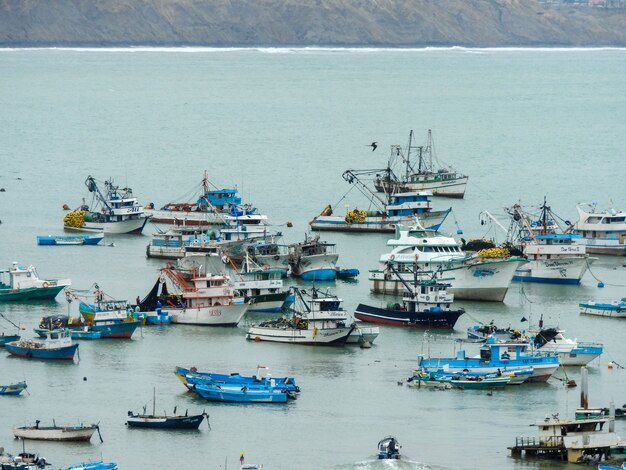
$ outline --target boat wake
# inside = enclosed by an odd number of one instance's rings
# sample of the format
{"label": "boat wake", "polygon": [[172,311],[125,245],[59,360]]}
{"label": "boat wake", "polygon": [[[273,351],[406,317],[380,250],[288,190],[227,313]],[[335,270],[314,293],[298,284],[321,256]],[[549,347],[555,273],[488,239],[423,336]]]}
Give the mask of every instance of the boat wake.
{"label": "boat wake", "polygon": [[342,465],[333,468],[338,469],[366,470],[415,470],[442,470],[447,467],[436,465],[434,466],[407,459],[393,460],[383,459],[385,460],[366,460],[352,464]]}

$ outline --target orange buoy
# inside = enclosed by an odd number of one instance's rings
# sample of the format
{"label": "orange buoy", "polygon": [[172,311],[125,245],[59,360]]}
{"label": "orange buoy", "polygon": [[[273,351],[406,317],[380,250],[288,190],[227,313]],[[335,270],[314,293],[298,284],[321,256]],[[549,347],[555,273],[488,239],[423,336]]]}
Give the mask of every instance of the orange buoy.
{"label": "orange buoy", "polygon": [[260,342],[261,340],[262,339],[258,336],[255,336],[254,341],[256,342]]}
{"label": "orange buoy", "polygon": [[607,365],[609,369],[613,369],[614,365],[613,366],[613,362],[609,362]]}

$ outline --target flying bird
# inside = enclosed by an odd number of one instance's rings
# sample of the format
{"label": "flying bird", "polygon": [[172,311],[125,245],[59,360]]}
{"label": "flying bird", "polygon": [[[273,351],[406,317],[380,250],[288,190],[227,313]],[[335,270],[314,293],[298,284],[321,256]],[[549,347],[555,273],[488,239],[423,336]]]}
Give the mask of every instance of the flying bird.
{"label": "flying bird", "polygon": [[372,148],[372,151],[375,151],[377,148],[378,147],[377,142],[372,142],[369,146],[373,147]]}

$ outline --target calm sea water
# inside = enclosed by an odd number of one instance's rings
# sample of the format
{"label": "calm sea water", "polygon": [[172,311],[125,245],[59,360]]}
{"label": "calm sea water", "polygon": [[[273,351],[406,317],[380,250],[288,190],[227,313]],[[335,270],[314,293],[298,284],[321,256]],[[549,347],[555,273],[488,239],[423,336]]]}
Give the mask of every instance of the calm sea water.
{"label": "calm sea water", "polygon": [[[575,202],[586,201],[626,209],[623,162],[626,145],[626,50],[289,50],[155,50],[133,50],[0,50],[0,188],[0,265],[8,267],[12,261],[35,265],[43,277],[71,277],[74,287],[87,289],[95,282],[114,297],[133,299],[148,292],[162,263],[144,258],[149,235],[111,237],[115,247],[37,247],[35,235],[62,233],[63,203],[76,207],[88,194],[83,183],[88,174],[132,187],[142,203],[162,204],[189,196],[206,169],[217,186],[235,185],[281,228],[286,242],[302,240],[309,220],[329,203],[341,210],[346,203],[366,204],[358,196],[340,177],[344,169],[383,167],[391,144],[405,144],[411,128],[420,142],[432,128],[438,157],[471,176],[465,200],[436,199],[435,208],[453,207],[456,219],[448,219],[443,231],[453,233],[460,227],[467,239],[490,235],[489,227],[480,225],[478,215],[484,208],[498,214],[511,203],[539,204],[545,195],[553,209],[565,218],[576,221]],[[239,328],[220,329],[180,326],[144,329],[128,341],[81,342],[79,365],[32,362],[0,354],[0,383],[28,380],[30,395],[0,400],[0,446],[17,453],[22,444],[12,439],[12,427],[40,421],[61,423],[100,422],[104,443],[74,445],[29,442],[26,449],[44,454],[57,468],[96,457],[118,462],[123,469],[168,468],[236,468],[240,452],[269,469],[498,468],[566,468],[564,464],[510,459],[507,449],[518,435],[533,436],[536,430],[528,425],[553,413],[571,417],[579,399],[579,389],[565,389],[559,381],[506,389],[497,393],[417,391],[395,384],[410,374],[420,352],[453,354],[453,338],[478,321],[517,326],[522,316],[561,325],[569,337],[604,342],[606,353],[590,369],[590,401],[594,406],[626,403],[626,371],[605,367],[610,359],[626,365],[623,343],[624,321],[579,316],[577,302],[589,299],[618,299],[626,294],[626,260],[602,257],[593,265],[592,274],[607,284],[602,290],[588,273],[580,286],[513,286],[503,304],[459,302],[467,311],[452,334],[437,334],[425,343],[423,332],[384,327],[373,348],[316,349],[244,341],[249,315]],[[294,375],[303,389],[300,399],[285,406],[244,406],[204,402],[187,394],[172,372],[175,365],[253,374],[257,364],[269,365],[274,375]],[[329,284],[352,310],[360,301],[384,302],[368,292],[367,274],[385,248],[386,236],[329,234],[323,237],[338,244],[341,265],[361,269],[359,282]],[[155,386],[158,410],[208,411],[212,430],[174,433],[125,429],[126,412],[150,404]],[[0,304],[0,312],[30,331],[43,314],[77,312],[60,295],[55,303]],[[388,433],[398,437],[408,461],[372,462],[377,441]],[[381,145],[375,153],[366,146],[374,140]],[[618,421],[616,429],[626,436],[626,425]],[[579,379],[576,367],[566,373]]]}

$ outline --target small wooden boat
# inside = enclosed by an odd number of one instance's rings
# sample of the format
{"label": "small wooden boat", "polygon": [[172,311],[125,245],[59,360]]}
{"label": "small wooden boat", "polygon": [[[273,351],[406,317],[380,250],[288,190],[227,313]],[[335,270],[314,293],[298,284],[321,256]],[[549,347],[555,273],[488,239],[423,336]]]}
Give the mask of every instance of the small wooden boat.
{"label": "small wooden boat", "polygon": [[57,338],[52,338],[52,332],[48,332],[44,342],[29,340],[21,340],[5,344],[5,349],[11,354],[20,357],[31,359],[62,360],[73,360],[79,345],[72,343],[71,334],[68,330],[59,330],[57,334]]}
{"label": "small wooden boat", "polygon": [[392,436],[388,436],[381,440],[378,444],[378,459],[400,459],[400,454],[399,450],[401,447],[396,439]]}
{"label": "small wooden boat", "polygon": [[197,430],[205,417],[210,430],[209,416],[205,411],[197,415],[188,415],[187,411],[184,415],[176,415],[176,406],[172,415],[156,415],[156,394],[154,389],[153,394],[153,409],[151,414],[146,414],[146,406],[144,406],[142,414],[133,413],[132,411],[128,411],[128,415],[126,424],[130,427],[161,429],[193,429]]}
{"label": "small wooden boat", "polygon": [[40,421],[37,420],[35,426],[20,427],[13,430],[15,438],[38,440],[59,441],[89,441],[97,430],[102,442],[98,424],[71,426],[58,426],[53,422],[53,426],[43,427],[39,425]]}
{"label": "small wooden boat", "polygon": [[461,376],[463,377],[453,377],[449,379],[450,384],[455,388],[468,389],[485,389],[502,388],[509,384],[512,378],[505,376],[499,377]]}
{"label": "small wooden boat", "polygon": [[232,402],[265,403],[286,403],[289,398],[295,398],[296,394],[287,390],[259,385],[233,384],[214,384],[207,383],[195,385],[193,389],[199,396],[213,401]]}
{"label": "small wooden boat", "polygon": [[59,236],[55,235],[37,236],[37,244],[40,245],[50,246],[55,245],[96,245],[105,238],[103,233],[97,233],[92,235],[75,235]]}
{"label": "small wooden boat", "polygon": [[12,396],[20,395],[23,391],[27,389],[27,385],[25,381],[24,381],[9,385],[0,385],[0,395],[14,395]]}

